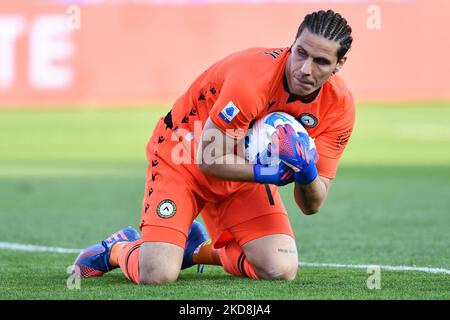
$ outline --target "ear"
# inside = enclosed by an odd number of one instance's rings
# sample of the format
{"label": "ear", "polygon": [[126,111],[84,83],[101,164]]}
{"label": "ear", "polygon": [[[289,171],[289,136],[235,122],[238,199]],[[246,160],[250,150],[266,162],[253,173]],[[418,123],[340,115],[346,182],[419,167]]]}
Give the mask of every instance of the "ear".
{"label": "ear", "polygon": [[338,61],[334,71],[333,70],[333,74],[334,74],[340,71],[345,63],[347,59],[347,57],[345,56]]}

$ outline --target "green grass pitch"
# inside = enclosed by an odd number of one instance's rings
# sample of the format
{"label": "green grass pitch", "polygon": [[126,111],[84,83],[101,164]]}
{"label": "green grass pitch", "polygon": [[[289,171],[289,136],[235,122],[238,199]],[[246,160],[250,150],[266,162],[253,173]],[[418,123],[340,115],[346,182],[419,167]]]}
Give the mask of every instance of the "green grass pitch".
{"label": "green grass pitch", "polygon": [[[281,189],[297,239],[301,262],[310,263],[368,264],[398,266],[411,266],[450,269],[450,103],[430,103],[407,103],[358,104],[356,128],[341,162],[341,166],[324,208],[317,215],[305,216],[300,213],[292,198],[292,185]],[[82,109],[70,108],[43,110],[2,110],[0,114],[0,242],[17,243],[69,248],[82,248],[100,240],[124,226],[138,224],[146,170],[145,145],[158,118],[167,112],[167,107],[150,107],[138,109]],[[450,299],[450,275],[413,271],[393,271],[381,269],[381,290],[368,290],[366,282],[369,275],[366,269],[311,266],[301,267],[297,278],[294,282],[272,281],[255,281],[229,276],[219,267],[207,267],[201,275],[193,268],[183,271],[176,283],[157,286],[137,286],[127,281],[118,270],[96,279],[82,279],[80,290],[69,290],[66,284],[68,276],[66,270],[76,257],[75,253],[50,253],[28,252],[0,249],[0,299]]]}

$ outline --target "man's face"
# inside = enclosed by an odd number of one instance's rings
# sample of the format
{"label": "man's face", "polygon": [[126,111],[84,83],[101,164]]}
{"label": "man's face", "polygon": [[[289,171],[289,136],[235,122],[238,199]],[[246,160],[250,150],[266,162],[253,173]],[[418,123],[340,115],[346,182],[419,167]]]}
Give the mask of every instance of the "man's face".
{"label": "man's face", "polygon": [[287,60],[285,72],[291,94],[302,96],[308,95],[323,85],[332,73],[339,71],[346,59],[346,56],[339,61],[337,59],[337,52],[340,46],[338,42],[330,40],[318,35],[311,33],[306,27],[292,46],[290,55]]}

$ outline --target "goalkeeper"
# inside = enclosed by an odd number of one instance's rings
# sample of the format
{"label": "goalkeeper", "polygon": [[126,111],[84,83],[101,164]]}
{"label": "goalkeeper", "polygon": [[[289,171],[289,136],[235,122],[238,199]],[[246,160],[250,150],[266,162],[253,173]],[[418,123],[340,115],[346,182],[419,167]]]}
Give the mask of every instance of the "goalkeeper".
{"label": "goalkeeper", "polygon": [[[341,78],[335,74],[344,66],[352,41],[351,28],[340,14],[329,10],[309,13],[298,28],[294,43],[288,48],[253,48],[232,55],[214,64],[196,79],[185,94],[176,101],[171,111],[158,122],[146,149],[148,165],[140,226],[141,234],[130,227],[120,230],[107,239],[89,247],[81,252],[75,262],[84,277],[99,276],[119,266],[126,278],[138,284],[156,284],[176,281],[181,270],[196,264],[219,264],[230,274],[255,279],[277,279],[292,280],[297,276],[298,254],[293,232],[277,186],[294,183],[294,199],[301,211],[308,215],[318,212],[325,201],[339,164],[339,160],[350,137],[354,125],[355,109],[352,96]],[[297,118],[315,141],[318,157],[309,153],[298,136],[288,127],[278,127],[276,138],[280,139],[279,156],[284,162],[270,170],[263,166],[246,163],[234,150],[254,120],[274,111],[286,112]],[[195,220],[199,213],[202,217],[211,239],[208,239],[202,225]]]}

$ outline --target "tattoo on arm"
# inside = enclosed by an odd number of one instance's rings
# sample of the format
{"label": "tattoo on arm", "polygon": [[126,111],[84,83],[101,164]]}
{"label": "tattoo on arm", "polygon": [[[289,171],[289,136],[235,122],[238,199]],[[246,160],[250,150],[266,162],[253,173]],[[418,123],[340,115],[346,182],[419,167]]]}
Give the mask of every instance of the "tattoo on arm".
{"label": "tattoo on arm", "polygon": [[288,249],[278,248],[277,252],[278,250],[278,252],[292,254],[296,254],[296,250]]}

